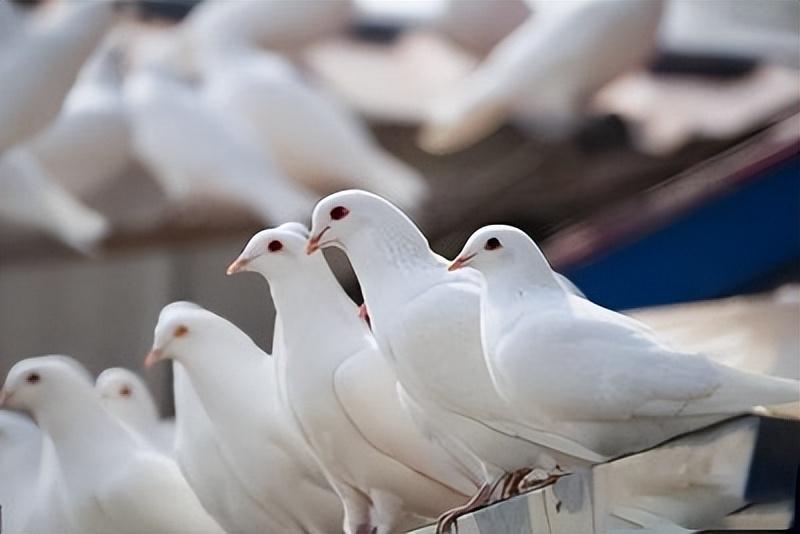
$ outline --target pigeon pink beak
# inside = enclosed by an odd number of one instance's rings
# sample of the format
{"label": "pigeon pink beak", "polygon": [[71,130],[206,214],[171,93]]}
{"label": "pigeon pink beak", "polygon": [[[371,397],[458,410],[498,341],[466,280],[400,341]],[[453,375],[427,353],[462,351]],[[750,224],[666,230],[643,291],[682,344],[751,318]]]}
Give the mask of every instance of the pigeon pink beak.
{"label": "pigeon pink beak", "polygon": [[238,273],[245,270],[250,261],[249,259],[243,258],[240,257],[230,264],[231,265],[227,268],[226,275],[232,275]]}
{"label": "pigeon pink beak", "polygon": [[144,360],[144,366],[148,369],[163,359],[165,355],[163,350],[158,348],[154,348],[147,354]]}
{"label": "pigeon pink beak", "polygon": [[472,259],[476,254],[474,253],[469,255],[456,258],[448,267],[448,271],[454,271],[467,266]]}
{"label": "pigeon pink beak", "polygon": [[323,230],[316,235],[309,238],[306,249],[307,256],[315,252],[321,248],[320,243],[323,236],[330,228],[330,226],[326,226]]}
{"label": "pigeon pink beak", "polygon": [[7,404],[12,395],[12,393],[8,392],[5,388],[1,388],[0,391],[0,408],[5,407]]}

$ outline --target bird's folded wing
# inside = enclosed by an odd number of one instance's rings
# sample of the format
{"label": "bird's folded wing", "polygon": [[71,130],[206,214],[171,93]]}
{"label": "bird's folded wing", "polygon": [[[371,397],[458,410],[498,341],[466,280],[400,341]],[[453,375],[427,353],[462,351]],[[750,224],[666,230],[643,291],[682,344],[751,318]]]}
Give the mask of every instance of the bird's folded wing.
{"label": "bird's folded wing", "polygon": [[334,377],[334,384],[337,397],[344,410],[365,439],[376,449],[422,475],[436,480],[456,490],[469,494],[475,486],[466,478],[447,466],[447,460],[436,444],[426,438],[405,411],[398,396],[395,376],[379,353],[369,353],[370,348],[345,361],[337,370]]}
{"label": "bird's folded wing", "polygon": [[[572,317],[567,320],[559,320],[550,325],[536,325],[535,329],[525,320],[505,336],[503,351],[525,351],[531,355],[532,387],[540,387],[543,392],[552,390],[541,399],[549,410],[573,420],[595,421],[602,420],[623,420],[635,417],[658,417],[679,415],[690,402],[710,397],[721,384],[718,366],[701,356],[677,352],[660,343],[646,327],[638,329],[635,322],[626,318],[617,321],[591,317]],[[541,363],[533,367],[534,360]]]}

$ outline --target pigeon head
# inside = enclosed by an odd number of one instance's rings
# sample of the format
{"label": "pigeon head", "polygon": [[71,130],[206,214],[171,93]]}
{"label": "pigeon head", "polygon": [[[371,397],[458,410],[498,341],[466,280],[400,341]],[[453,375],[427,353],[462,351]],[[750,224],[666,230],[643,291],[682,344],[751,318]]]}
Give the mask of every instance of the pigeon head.
{"label": "pigeon head", "polygon": [[549,264],[538,247],[529,236],[517,228],[505,225],[490,225],[477,230],[467,241],[464,247],[455,260],[449,265],[448,270],[453,271],[467,266],[475,268],[485,274],[489,274],[506,272],[518,266],[528,266],[541,264],[549,270]]}
{"label": "pigeon head", "polygon": [[144,382],[136,373],[124,368],[108,368],[97,377],[95,388],[105,406],[114,414],[126,421],[133,417],[137,418],[149,416],[156,417],[156,410],[154,402]]}
{"label": "pigeon head", "polygon": [[332,194],[319,201],[313,210],[312,219],[311,236],[308,241],[306,252],[310,254],[322,248],[333,246],[346,250],[346,241],[358,232],[371,226],[377,226],[398,215],[405,218],[401,211],[388,201],[377,195],[360,190],[348,190]]}
{"label": "pigeon head", "polygon": [[227,271],[229,275],[244,271],[255,271],[261,273],[268,278],[272,275],[277,275],[287,271],[291,272],[296,268],[297,262],[305,260],[305,249],[309,234],[307,228],[299,223],[286,223],[278,227],[260,231],[251,238],[240,255],[229,267]]}
{"label": "pigeon head", "polygon": [[0,395],[0,406],[26,411],[34,414],[49,403],[58,403],[72,396],[78,391],[91,391],[91,382],[88,373],[83,366],[73,359],[65,356],[55,355],[50,355],[25,359],[18,362],[9,370],[6,380]]}
{"label": "pigeon head", "polygon": [[174,359],[180,361],[192,354],[198,354],[205,347],[219,346],[219,339],[230,338],[231,334],[238,335],[244,335],[232,323],[194,303],[183,301],[178,301],[165,306],[160,313],[154,332],[154,340],[152,349],[145,358],[144,364],[147,369],[163,359]]}

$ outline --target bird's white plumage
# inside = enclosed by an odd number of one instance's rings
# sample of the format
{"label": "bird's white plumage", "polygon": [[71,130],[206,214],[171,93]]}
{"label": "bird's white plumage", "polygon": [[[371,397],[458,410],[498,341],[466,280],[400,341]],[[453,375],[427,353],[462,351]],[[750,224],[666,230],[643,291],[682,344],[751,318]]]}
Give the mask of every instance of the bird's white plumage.
{"label": "bird's white plumage", "polygon": [[[487,370],[480,344],[479,320],[479,275],[468,270],[450,273],[444,260],[431,251],[424,236],[402,212],[381,198],[361,191],[346,191],[329,196],[318,203],[312,217],[312,235],[317,236],[324,230],[321,245],[336,244],[346,252],[359,279],[378,345],[393,367],[414,408],[415,419],[429,432],[442,435],[435,438],[444,443],[460,442],[460,446],[448,448],[454,456],[452,465],[468,469],[479,459],[483,473],[471,473],[479,480],[492,481],[501,474],[532,465],[553,469],[560,453],[536,445],[531,436],[551,446],[553,441],[564,448],[557,437],[540,436],[537,430],[520,426],[502,398],[497,393]],[[573,445],[571,452],[594,461],[600,456]],[[344,207],[349,213],[338,221],[329,215],[336,207]]]}
{"label": "bird's white plumage", "polygon": [[361,187],[379,192],[408,209],[415,209],[427,194],[427,185],[416,170],[395,158],[380,147],[360,120],[331,96],[309,85],[286,59],[276,54],[257,49],[253,43],[244,42],[237,46],[222,46],[205,48],[199,59],[208,96],[230,115],[249,127],[261,145],[273,155],[278,166],[293,179],[318,192],[325,193],[344,187]]}
{"label": "bird's white plumage", "polygon": [[341,525],[341,507],[295,428],[279,404],[272,358],[257,347],[249,337],[227,320],[197,306],[181,302],[164,307],[156,327],[154,346],[163,352],[163,357],[173,358],[181,364],[213,427],[221,455],[235,481],[228,486],[238,488],[238,498],[245,499],[261,513],[258,517],[244,518],[264,531],[289,532],[327,532]]}
{"label": "bird's white plumage", "polygon": [[179,362],[173,361],[175,411],[176,415],[175,444],[175,459],[184,475],[204,507],[228,534],[257,532],[272,524],[268,512],[249,494],[233,474],[223,453],[215,429],[194,389],[186,372]]}
{"label": "bird's white plumage", "polygon": [[800,383],[736,370],[702,356],[678,351],[662,343],[649,328],[634,320],[563,291],[535,243],[519,229],[495,224],[475,232],[458,256],[485,275],[481,311],[483,347],[496,387],[523,419],[609,456],[633,452],[723,418],[752,411],[754,406],[794,402],[800,399]]}
{"label": "bird's white plumage", "polygon": [[42,451],[42,434],[28,417],[8,411],[0,411],[0,504],[3,510],[3,528],[11,533],[22,532],[28,521],[35,503]]}
{"label": "bird's white plumage", "polygon": [[[346,533],[356,533],[371,524],[381,533],[411,528],[421,523],[413,515],[432,518],[466,500],[475,488],[456,472],[447,471],[444,453],[424,438],[401,407],[395,385],[396,379],[377,349],[366,325],[358,316],[356,306],[343,291],[322,257],[305,255],[306,236],[292,228],[279,227],[257,233],[248,243],[238,261],[267,278],[282,327],[281,335],[274,348],[279,387],[306,440],[342,499],[346,510]],[[270,244],[281,243],[279,250],[270,252]],[[312,309],[306,305],[312,299],[317,303]]]}
{"label": "bird's white plumage", "polygon": [[263,220],[274,221],[305,214],[315,197],[293,183],[273,164],[268,150],[253,140],[248,131],[226,111],[211,104],[203,91],[179,78],[164,61],[160,48],[154,47],[152,42],[145,41],[134,48],[134,57],[138,67],[127,76],[124,87],[125,101],[131,114],[134,152],[150,168],[172,201],[181,202],[199,194],[218,195],[235,201],[247,207]]}
{"label": "bird's white plumage", "polygon": [[43,231],[60,240],[67,245],[83,252],[91,250],[109,231],[109,223],[103,215],[82,203],[61,186],[46,170],[32,152],[23,145],[11,149],[0,155],[0,217],[15,224]]}
{"label": "bird's white plumage", "polygon": [[449,152],[469,146],[494,131],[512,114],[516,114],[541,134],[558,135],[572,129],[583,112],[586,100],[604,84],[625,71],[639,66],[651,53],[662,8],[662,0],[637,0],[626,2],[609,2],[594,0],[581,0],[569,2],[542,2],[536,5],[534,14],[496,46],[484,62],[449,94],[444,94],[432,104],[420,140],[423,147],[433,152]]}
{"label": "bird's white plumage", "polygon": [[9,371],[4,387],[6,402],[9,406],[26,409],[31,412],[42,430],[52,441],[57,468],[63,484],[65,507],[76,531],[95,533],[116,532],[133,534],[143,532],[200,533],[222,533],[220,529],[202,508],[175,464],[167,457],[160,454],[128,430],[105,409],[84,372],[74,364],[56,355],[21,360]]}
{"label": "bird's white plumage", "polygon": [[83,64],[112,22],[112,3],[105,1],[90,2],[62,2],[23,13],[6,1],[0,12],[0,27],[11,28],[3,33],[0,55],[0,77],[4,80],[0,104],[0,122],[3,126],[0,136],[0,151],[26,140],[45,128],[57,115]]}
{"label": "bird's white plumage", "polygon": [[292,52],[330,34],[344,29],[353,16],[353,8],[351,0],[306,0],[302,3],[292,2],[229,2],[222,0],[213,0],[199,5],[186,20],[184,31],[200,49],[237,46],[244,44],[255,45],[264,48]]}
{"label": "bird's white plumage", "polygon": [[48,173],[69,190],[83,195],[95,192],[121,173],[131,161],[130,136],[127,114],[122,99],[121,33],[111,32],[87,61],[81,70],[74,85],[67,95],[60,113],[50,125],[29,141],[26,145]]}

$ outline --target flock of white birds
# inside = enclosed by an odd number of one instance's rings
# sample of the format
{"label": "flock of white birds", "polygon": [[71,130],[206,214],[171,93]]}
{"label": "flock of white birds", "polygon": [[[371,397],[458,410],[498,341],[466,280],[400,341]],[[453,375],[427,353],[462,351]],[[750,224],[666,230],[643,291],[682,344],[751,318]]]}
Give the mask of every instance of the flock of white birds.
{"label": "flock of white birds", "polygon": [[[521,230],[499,224],[477,230],[452,262],[434,253],[416,225],[396,206],[376,194],[351,189],[325,197],[313,208],[311,229],[293,221],[255,234],[227,272],[255,271],[267,279],[276,316],[272,354],[267,354],[233,323],[191,302],[174,302],[160,312],[145,367],[172,360],[176,414],[173,425],[160,420],[147,388],[135,374],[123,369],[107,369],[93,384],[89,373],[74,359],[56,354],[25,359],[11,367],[0,394],[1,406],[27,411],[35,421],[8,411],[0,412],[0,492],[6,533],[289,533],[386,534],[408,530],[437,518],[443,531],[462,513],[523,491],[575,479],[591,467],[737,415],[789,413],[800,400],[800,382],[741,370],[671,346],[640,322],[592,303],[552,269],[535,243]],[[319,250],[336,246],[346,253],[361,285],[365,301],[361,309],[345,293]]]}
{"label": "flock of white birds", "polygon": [[[147,365],[173,360],[175,422],[162,421],[142,379],[126,369],[107,369],[95,381],[78,361],[60,354],[26,359],[11,367],[0,394],[0,406],[29,413],[0,410],[0,499],[3,533],[311,533],[386,534],[410,529],[437,518],[443,531],[461,514],[500,498],[576,476],[593,466],[753,409],[799,401],[799,382],[739,370],[672,348],[641,323],[594,304],[551,268],[533,241],[515,227],[489,226],[475,233],[452,263],[437,255],[404,210],[412,213],[428,192],[418,172],[381,149],[359,118],[306,80],[291,57],[294,50],[350,21],[352,6],[348,1],[286,2],[205,2],[178,26],[166,28],[119,22],[111,1],[55,2],[30,11],[0,0],[0,218],[44,230],[80,251],[90,249],[109,232],[109,222],[66,189],[91,190],[135,159],[144,164],[176,205],[199,193],[228,197],[270,223],[311,218],[312,226],[289,222],[255,234],[227,272],[254,271],[266,277],[277,313],[271,356],[228,320],[189,302],[174,302],[160,312]],[[434,106],[420,141],[432,151],[458,150],[492,131],[512,112],[532,112],[553,132],[573,124],[587,97],[608,79],[644,60],[652,44],[662,1],[571,2],[527,22],[502,41],[457,92]],[[366,300],[360,308],[346,295],[319,251],[334,246],[347,253]]]}
{"label": "flock of white birds", "polygon": [[[183,206],[198,196],[224,198],[245,207],[268,224],[304,217],[321,196],[350,186],[374,191],[412,213],[427,196],[428,186],[418,171],[381,149],[359,116],[310,79],[303,67],[301,50],[320,39],[347,30],[357,11],[350,0],[228,2],[208,0],[197,7],[178,25],[143,24],[109,0],[74,2],[51,1],[34,9],[0,2],[0,73],[4,81],[0,107],[0,219],[44,231],[80,251],[92,250],[112,230],[108,217],[80,201],[137,162],[158,183],[172,206]],[[446,152],[462,148],[490,133],[514,112],[533,116],[546,131],[563,130],[580,115],[588,97],[606,81],[643,62],[651,52],[663,0],[618,3],[587,0],[554,7],[545,1],[535,16],[505,37],[496,32],[511,30],[518,20],[499,28],[487,28],[484,40],[500,41],[470,78],[442,100],[430,103],[430,115],[422,129],[420,144],[432,151]],[[460,32],[481,41],[479,21],[493,17],[491,3],[452,1],[442,26],[458,41]],[[572,43],[553,54],[550,43],[563,40]]]}

